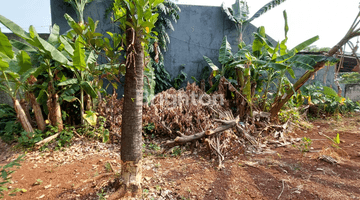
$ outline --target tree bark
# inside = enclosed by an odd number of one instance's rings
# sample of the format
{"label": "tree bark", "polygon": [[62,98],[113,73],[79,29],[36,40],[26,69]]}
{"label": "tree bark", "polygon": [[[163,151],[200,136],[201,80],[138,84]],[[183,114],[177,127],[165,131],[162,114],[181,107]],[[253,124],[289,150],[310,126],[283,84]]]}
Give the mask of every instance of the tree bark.
{"label": "tree bark", "polygon": [[28,120],[29,120],[30,124],[35,125],[31,123],[31,118],[29,110],[28,103],[25,99],[21,99],[20,102],[20,104],[25,113]]}
{"label": "tree bark", "polygon": [[58,95],[56,94],[54,94],[50,96],[47,102],[47,104],[49,112],[49,120],[52,126],[56,126],[58,127],[58,131],[61,132],[63,129],[63,122],[61,113],[61,109],[60,105],[58,101]]}
{"label": "tree bark", "polygon": [[32,105],[32,106],[34,113],[37,124],[39,130],[44,131],[46,126],[42,112],[40,105],[36,100],[35,95],[32,93],[28,93],[28,98],[29,98]]}
{"label": "tree bark", "polygon": [[121,152],[122,167],[121,176],[124,181],[124,188],[121,190],[125,191],[125,196],[129,195],[134,196],[138,195],[141,191],[141,176],[142,140],[142,117],[143,95],[143,81],[144,59],[144,50],[141,44],[142,34],[142,30],[135,32],[133,28],[127,27],[126,35],[127,47],[126,57],[127,55],[124,93],[124,101],[122,117]]}
{"label": "tree bark", "polygon": [[[29,121],[24,111],[19,102],[16,98],[12,98],[14,104],[14,108],[17,114],[17,118],[18,118],[23,128],[26,132],[30,133],[34,132],[34,130]],[[27,136],[30,138],[32,138],[29,135]]]}

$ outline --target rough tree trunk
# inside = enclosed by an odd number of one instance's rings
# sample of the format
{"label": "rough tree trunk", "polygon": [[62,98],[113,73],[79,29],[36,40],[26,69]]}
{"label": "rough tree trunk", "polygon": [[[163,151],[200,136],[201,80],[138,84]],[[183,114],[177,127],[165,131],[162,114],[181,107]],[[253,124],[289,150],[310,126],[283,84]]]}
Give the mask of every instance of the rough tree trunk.
{"label": "rough tree trunk", "polygon": [[[16,98],[12,98],[14,104],[14,108],[17,114],[17,118],[18,118],[23,128],[26,132],[30,133],[34,132],[33,128],[30,123],[24,111],[19,102]],[[31,138],[30,136],[27,137]]]}
{"label": "rough tree trunk", "polygon": [[39,130],[44,131],[46,126],[42,112],[40,105],[36,100],[35,95],[32,93],[28,93],[28,98],[29,98],[32,105],[32,106],[34,113],[37,124]]}
{"label": "rough tree trunk", "polygon": [[127,44],[128,46],[126,56],[127,54],[127,65],[125,78],[124,101],[122,119],[121,150],[121,159],[122,161],[121,176],[123,180],[123,187],[120,192],[127,196],[137,196],[141,191],[141,186],[140,186],[142,175],[141,163],[142,153],[142,116],[143,94],[143,81],[144,59],[144,50],[141,41],[142,36],[141,31],[135,34],[133,29],[128,27],[126,35]]}

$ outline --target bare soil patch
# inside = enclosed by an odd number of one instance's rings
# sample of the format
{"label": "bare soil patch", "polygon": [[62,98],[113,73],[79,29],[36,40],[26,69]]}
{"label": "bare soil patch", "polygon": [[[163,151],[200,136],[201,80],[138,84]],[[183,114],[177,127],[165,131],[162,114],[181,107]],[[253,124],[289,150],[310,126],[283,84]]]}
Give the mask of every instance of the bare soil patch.
{"label": "bare soil patch", "polygon": [[[209,159],[208,153],[204,150],[194,152],[186,151],[177,157],[171,156],[164,158],[158,155],[146,156],[143,160],[143,199],[243,199],[360,199],[360,114],[350,117],[344,117],[338,120],[330,119],[318,119],[311,122],[313,127],[305,130],[295,129],[289,134],[294,137],[306,137],[311,138],[310,152],[303,153],[297,148],[290,145],[278,148],[271,148],[276,152],[261,154],[240,154],[236,157],[224,161],[224,169],[218,171],[216,158]],[[72,146],[62,151],[36,152],[29,152],[19,168],[12,175],[12,184],[6,185],[11,188],[23,188],[28,191],[24,193],[20,192],[14,197],[5,196],[5,199],[100,199],[112,193],[115,175],[111,170],[118,171],[120,167],[119,149],[117,145],[104,144],[83,139],[77,139]],[[6,164],[22,152],[15,151],[8,145],[0,143],[0,165]],[[338,148],[334,147],[332,142],[321,134],[324,134],[333,139],[339,132],[341,142]],[[333,164],[320,159],[321,155],[332,156],[338,162]],[[37,180],[41,180],[40,185]]]}

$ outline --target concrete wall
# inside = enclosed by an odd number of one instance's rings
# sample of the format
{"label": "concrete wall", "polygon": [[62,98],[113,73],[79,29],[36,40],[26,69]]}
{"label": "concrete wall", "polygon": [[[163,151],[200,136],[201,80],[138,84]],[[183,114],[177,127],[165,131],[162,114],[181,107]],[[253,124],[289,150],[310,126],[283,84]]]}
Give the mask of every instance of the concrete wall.
{"label": "concrete wall", "polygon": [[346,84],[345,89],[345,97],[349,98],[353,101],[360,101],[360,84]]}

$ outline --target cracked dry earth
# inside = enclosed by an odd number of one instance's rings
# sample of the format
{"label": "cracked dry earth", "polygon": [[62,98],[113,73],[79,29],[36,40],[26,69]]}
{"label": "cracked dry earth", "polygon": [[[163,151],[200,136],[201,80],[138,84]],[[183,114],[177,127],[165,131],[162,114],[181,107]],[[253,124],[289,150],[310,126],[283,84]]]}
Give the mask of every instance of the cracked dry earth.
{"label": "cracked dry earth", "polygon": [[[205,200],[218,199],[329,199],[360,199],[360,114],[351,117],[345,117],[340,120],[316,120],[312,122],[313,127],[307,130],[295,129],[289,134],[294,137],[307,137],[312,139],[310,151],[302,154],[298,148],[290,145],[285,147],[271,148],[276,152],[272,154],[242,154],[232,158],[226,158],[224,163],[225,169],[217,170],[216,160],[210,160],[206,151],[200,151],[190,155],[190,151],[186,151],[178,157],[169,156],[165,158],[154,155],[143,158],[143,168],[142,199],[201,199]],[[113,192],[111,188],[115,175],[110,170],[118,171],[120,167],[119,149],[117,145],[105,144],[78,138],[71,147],[67,148],[63,151],[35,152],[27,153],[25,160],[12,176],[12,182],[6,186],[10,188],[23,188],[28,191],[24,193],[20,192],[14,197],[6,195],[4,199],[97,199],[105,199]],[[6,144],[0,143],[0,165],[4,165],[19,155]],[[324,134],[331,138],[335,137],[339,132],[341,142],[338,148],[334,147],[330,140],[323,136]],[[325,155],[334,158],[337,163],[331,163],[318,158]],[[42,182],[38,183],[39,178]]]}

